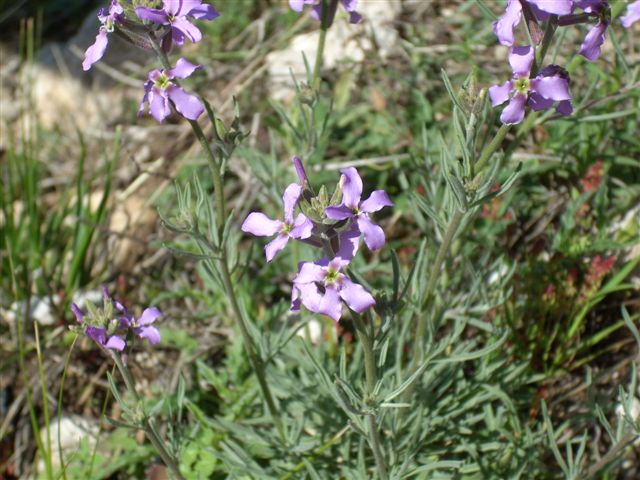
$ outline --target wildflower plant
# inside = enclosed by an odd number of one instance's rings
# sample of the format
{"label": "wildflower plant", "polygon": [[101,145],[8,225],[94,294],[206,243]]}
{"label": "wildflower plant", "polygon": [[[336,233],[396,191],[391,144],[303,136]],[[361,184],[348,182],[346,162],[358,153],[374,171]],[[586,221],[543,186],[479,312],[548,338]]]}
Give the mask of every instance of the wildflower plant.
{"label": "wildflower plant", "polygon": [[[177,209],[161,213],[163,225],[190,245],[172,251],[197,259],[207,292],[226,304],[221,310],[232,322],[242,341],[229,348],[226,363],[247,362],[251,379],[238,372],[229,373],[233,389],[202,361],[196,368],[203,382],[222,394],[221,412],[204,411],[196,399],[183,401],[204,435],[186,440],[186,450],[216,436],[205,452],[220,462],[220,474],[248,478],[446,478],[522,478],[523,472],[541,467],[529,454],[547,440],[550,423],[535,429],[520,418],[523,406],[511,397],[516,386],[524,388],[538,379],[526,363],[515,363],[505,305],[508,295],[491,290],[492,281],[501,283],[498,292],[509,292],[510,274],[491,281],[468,262],[452,264],[452,252],[473,259],[463,240],[486,205],[506,195],[515,186],[523,167],[509,164],[513,152],[534,127],[550,120],[550,108],[565,117],[581,110],[570,91],[570,67],[545,62],[558,29],[582,23],[593,24],[578,53],[596,62],[613,16],[606,0],[508,0],[504,15],[492,25],[499,43],[507,48],[512,79],[490,87],[482,86],[476,71],[457,89],[444,70],[441,79],[453,109],[449,121],[434,133],[423,132],[424,159],[413,159],[416,174],[397,174],[402,180],[379,189],[371,168],[343,164],[329,185],[319,185],[327,175],[308,167],[322,167],[333,126],[321,74],[324,45],[340,4],[353,24],[363,21],[356,0],[291,0],[288,5],[299,13],[308,5],[320,23],[317,58],[304,83],[296,83],[296,108],[302,121],[295,123],[283,108],[278,113],[296,141],[293,161],[271,180],[279,217],[249,208],[243,217],[228,209],[224,190],[227,168],[245,137],[237,102],[232,122],[225,126],[206,100],[184,90],[179,83],[202,68],[181,56],[174,64],[168,55],[174,47],[203,39],[197,23],[224,15],[207,2],[183,0],[141,5],[113,0],[108,15],[101,11],[99,39],[86,53],[88,67],[102,56],[107,32],[120,28],[128,40],[154,54],[157,65],[141,83],[141,113],[148,103],[152,118],[162,123],[175,109],[189,124],[206,157],[214,192],[207,191],[199,177],[176,187]],[[185,478],[179,448],[170,447],[156,426],[156,410],[147,407],[137,391],[124,355],[137,337],[157,346],[161,335],[155,324],[162,314],[152,306],[136,317],[105,292],[103,309],[71,307],[79,323],[74,329],[95,341],[114,361],[135,404],[121,397],[113,377],[108,377],[114,395],[127,413],[125,426],[143,430],[175,478]],[[424,237],[411,244],[414,252],[409,268],[402,268],[389,220],[408,197]],[[257,279],[284,265],[285,298],[266,310],[255,303]],[[309,341],[308,324],[328,319],[334,341]],[[264,248],[267,264],[236,247],[245,243],[263,245],[255,237],[274,237]],[[600,258],[589,284],[598,289],[608,271]],[[560,465],[575,478],[588,468],[579,462],[567,469],[561,454]],[[622,20],[626,27],[635,21],[636,1]],[[497,123],[493,108],[506,104]],[[427,144],[435,144],[438,160],[433,159]],[[466,336],[471,327],[486,335]],[[554,436],[547,442],[556,455]]]}

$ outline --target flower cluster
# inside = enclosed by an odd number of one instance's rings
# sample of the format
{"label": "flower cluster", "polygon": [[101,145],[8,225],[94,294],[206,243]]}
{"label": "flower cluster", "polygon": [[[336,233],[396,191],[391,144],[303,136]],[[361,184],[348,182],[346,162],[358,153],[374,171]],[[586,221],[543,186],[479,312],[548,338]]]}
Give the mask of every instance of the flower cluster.
{"label": "flower cluster", "polygon": [[[251,212],[241,226],[242,231],[258,236],[277,236],[265,248],[267,261],[271,261],[277,253],[283,249],[291,238],[322,249],[325,255],[318,261],[301,263],[297,274],[293,281],[291,311],[298,311],[301,305],[314,312],[326,315],[338,321],[342,314],[342,302],[356,312],[362,313],[375,304],[374,297],[360,285],[352,281],[344,272],[358,251],[361,236],[370,250],[378,250],[385,245],[385,235],[381,227],[372,222],[369,215],[393,204],[384,190],[373,191],[367,200],[362,200],[363,185],[362,180],[356,169],[352,167],[341,170],[340,181],[331,201],[323,188],[317,196],[313,194],[300,159],[294,156],[293,161],[300,183],[293,183],[286,188],[283,196],[284,212],[282,220],[274,220],[259,212]],[[294,216],[296,205],[303,211]]]}
{"label": "flower cluster", "polygon": [[[596,23],[587,34],[581,46],[579,53],[589,60],[593,61],[597,59],[600,54],[600,47],[604,43],[606,31],[610,23],[611,15],[608,0],[509,0],[504,15],[494,23],[493,29],[500,43],[506,46],[514,46],[514,29],[519,24],[524,13],[528,21],[534,22],[543,21],[548,21],[551,15],[558,16],[557,24],[563,26],[588,22],[593,18],[597,19]],[[577,10],[582,10],[581,14],[576,13]]]}
{"label": "flower cluster", "polygon": [[[535,52],[536,45],[543,38],[538,23],[553,21],[558,27],[595,21],[582,42],[579,53],[588,60],[595,61],[599,56],[606,37],[606,32],[611,22],[611,12],[608,0],[508,0],[504,13],[493,25],[493,30],[501,44],[510,47],[509,61],[513,74],[512,79],[501,85],[495,85],[488,90],[494,107],[509,101],[500,117],[503,124],[517,124],[523,120],[526,105],[536,111],[544,110],[556,105],[556,111],[563,116],[573,113],[569,88],[570,80],[567,71],[558,65],[551,65],[534,72]],[[515,46],[515,29],[520,23],[524,15],[533,45],[523,46]],[[629,4],[627,14],[620,19],[623,26],[628,27],[640,18],[640,0]]]}
{"label": "flower cluster", "polygon": [[[106,50],[108,42],[108,34],[119,28],[127,38],[138,45],[147,48],[151,47],[150,42],[155,42],[167,53],[173,44],[182,45],[186,37],[194,43],[203,39],[200,31],[191,20],[212,20],[219,16],[214,7],[199,0],[163,0],[163,7],[159,9],[138,6],[134,11],[137,18],[133,20],[127,17],[127,12],[123,6],[124,0],[113,0],[107,12],[102,9],[97,13],[101,24],[95,43],[86,50],[83,65],[85,71],[102,58]],[[171,112],[171,103],[179,114],[190,120],[196,120],[204,110],[204,105],[198,97],[187,93],[181,88],[175,79],[189,77],[198,67],[181,57],[174,68],[155,69],[150,72],[144,86],[145,91],[138,113],[144,113],[144,106],[148,101],[150,113],[158,122],[162,122]]]}
{"label": "flower cluster", "polygon": [[525,46],[521,47],[513,47],[509,55],[509,62],[513,72],[513,78],[502,85],[494,85],[489,89],[489,93],[493,107],[509,101],[508,105],[503,111],[500,117],[501,121],[506,124],[518,124],[524,119],[524,110],[526,103],[534,110],[539,111],[549,108],[554,102],[558,102],[557,111],[562,114],[567,115],[572,113],[571,99],[568,74],[560,67],[556,65],[551,65],[540,71],[536,78],[530,78],[531,70],[534,60],[534,50],[532,46]]}
{"label": "flower cluster", "polygon": [[110,296],[107,290],[103,287],[103,308],[99,309],[89,302],[86,305],[87,313],[83,312],[75,303],[70,306],[79,324],[75,329],[83,333],[104,348],[122,351],[126,345],[125,339],[129,331],[141,338],[146,339],[152,344],[158,344],[161,338],[159,331],[152,325],[161,314],[160,310],[155,307],[146,308],[139,318],[135,318],[121,303]]}

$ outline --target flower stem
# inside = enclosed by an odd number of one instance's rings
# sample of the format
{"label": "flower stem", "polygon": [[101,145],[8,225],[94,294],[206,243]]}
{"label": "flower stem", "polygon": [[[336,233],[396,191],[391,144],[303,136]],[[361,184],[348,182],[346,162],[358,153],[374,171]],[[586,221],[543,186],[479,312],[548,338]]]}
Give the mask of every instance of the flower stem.
{"label": "flower stem", "polygon": [[[352,315],[363,350],[365,365],[365,373],[367,389],[367,394],[365,398],[365,403],[372,403],[375,399],[376,372],[375,357],[373,349],[373,341],[361,317],[354,311]],[[380,447],[380,440],[375,411],[367,414],[369,441],[373,452],[377,467],[380,480],[387,480],[388,477],[386,463]]]}
{"label": "flower stem", "polygon": [[[162,438],[156,429],[153,421],[142,408],[142,429],[151,442],[164,463],[173,473],[176,479],[181,480],[185,480],[180,471],[176,459],[170,453],[166,447]],[[109,350],[114,361],[123,378],[128,391],[134,398],[137,404],[141,405],[141,398],[136,389],[134,381],[128,368],[122,359],[119,353],[113,350]]]}
{"label": "flower stem", "polygon": [[[272,419],[282,441],[286,443],[286,436],[278,410],[266,378],[266,371],[265,366],[256,353],[247,325],[247,321],[239,304],[236,296],[228,266],[226,245],[222,244],[220,248],[220,254],[217,263],[222,279],[225,292],[228,298],[242,336],[244,347],[251,365],[258,379],[262,394]],[[212,175],[216,200],[215,201],[216,216],[220,225],[220,231],[224,230],[224,223],[226,219],[226,205],[223,188],[223,178],[221,168],[221,162],[216,156],[202,129],[197,121],[187,119],[194,133],[207,157]],[[166,54],[154,38],[150,36],[152,46],[159,60],[165,69],[172,68]]]}
{"label": "flower stem", "polygon": [[266,377],[265,365],[258,356],[255,351],[251,337],[247,326],[247,322],[237,300],[228,268],[226,258],[226,247],[223,247],[223,257],[218,261],[218,265],[221,272],[224,286],[239,327],[247,356],[252,367],[255,372],[265,401],[271,417],[282,441],[286,444],[286,436],[280,416],[279,411],[276,405],[268,383]]}
{"label": "flower stem", "polygon": [[[410,374],[415,372],[423,358],[423,342],[428,319],[427,310],[430,305],[440,274],[441,269],[446,259],[458,229],[464,216],[464,212],[456,209],[449,222],[443,239],[437,252],[435,260],[429,272],[429,279],[425,291],[422,307],[423,314],[418,317],[417,321],[416,334],[414,338],[413,351],[413,355],[409,369]],[[491,141],[484,149],[474,166],[477,178],[493,155],[500,147],[511,126],[503,124],[496,133],[494,137]],[[415,383],[406,389],[403,395],[403,399],[407,400],[413,394]],[[404,411],[400,409],[399,414],[399,419],[401,419]]]}
{"label": "flower stem", "polygon": [[326,39],[326,35],[329,27],[328,22],[330,15],[328,1],[326,0],[322,0],[321,21],[321,25],[315,60],[313,74],[312,85],[314,89],[318,90],[320,86],[320,72],[322,65]]}

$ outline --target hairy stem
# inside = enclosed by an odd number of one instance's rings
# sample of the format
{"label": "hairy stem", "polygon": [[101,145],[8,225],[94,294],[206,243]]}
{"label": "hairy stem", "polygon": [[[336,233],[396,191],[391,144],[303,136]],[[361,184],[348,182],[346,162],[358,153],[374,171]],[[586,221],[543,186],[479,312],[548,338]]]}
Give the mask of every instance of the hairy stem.
{"label": "hairy stem", "polygon": [[[374,392],[377,379],[375,360],[375,356],[373,348],[373,340],[369,334],[365,325],[361,317],[353,311],[352,315],[361,344],[363,349],[365,365],[366,388],[367,394],[365,398],[365,403],[370,403],[374,400],[375,394]],[[367,414],[369,440],[375,459],[380,480],[387,480],[388,477],[386,463],[380,447],[380,440],[375,411]]]}
{"label": "hairy stem", "polygon": [[322,0],[321,21],[321,25],[316,54],[313,73],[312,85],[314,89],[318,90],[320,86],[320,71],[322,66],[327,32],[328,28],[328,21],[330,13],[330,8],[327,0]]}
{"label": "hairy stem", "polygon": [[[164,463],[173,473],[178,480],[185,480],[180,471],[176,460],[171,454],[167,448],[162,438],[157,431],[154,424],[153,419],[148,416],[142,408],[142,428],[148,438],[151,442]],[[139,407],[141,403],[141,398],[137,391],[134,381],[128,368],[122,359],[119,353],[113,350],[109,351],[116,365],[122,376],[128,391],[134,398]]]}
{"label": "hairy stem", "polygon": [[[247,325],[247,321],[240,306],[236,295],[228,266],[226,245],[222,244],[219,251],[220,255],[216,262],[222,277],[224,288],[240,330],[245,350],[250,363],[257,377],[263,397],[267,405],[268,410],[282,441],[287,441],[280,415],[266,378],[266,370],[264,364],[256,353]],[[226,210],[221,167],[221,162],[216,156],[202,129],[197,121],[187,119],[194,133],[207,157],[212,175],[214,187],[216,216],[220,225],[222,231],[226,220]],[[152,46],[159,60],[165,69],[171,68],[168,57],[154,38],[150,36]]]}

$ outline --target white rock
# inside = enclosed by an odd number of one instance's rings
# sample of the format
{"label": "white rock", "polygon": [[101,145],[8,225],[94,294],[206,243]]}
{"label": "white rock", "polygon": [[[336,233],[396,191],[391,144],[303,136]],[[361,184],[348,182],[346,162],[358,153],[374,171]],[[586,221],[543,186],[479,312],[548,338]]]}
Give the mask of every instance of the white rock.
{"label": "white rock", "polygon": [[320,322],[316,319],[312,319],[304,326],[299,329],[296,333],[296,335],[304,339],[308,339],[312,344],[318,344],[322,337],[322,326]]}
{"label": "white rock", "polygon": [[[349,24],[344,11],[339,7],[334,22],[327,34],[323,59],[323,67],[331,69],[346,63],[353,65],[362,62],[376,44],[379,48],[377,53],[383,60],[391,53],[398,41],[398,33],[392,23],[401,10],[401,2],[390,0],[371,0],[359,2],[358,11],[364,19],[357,25]],[[291,72],[299,83],[306,80],[306,72],[303,57],[303,52],[312,70],[314,65],[320,31],[316,30],[295,36],[286,49],[273,52],[267,55],[266,59],[271,95],[276,100],[290,100],[294,93],[291,76]]]}
{"label": "white rock", "polygon": [[[76,415],[68,415],[60,418],[56,417],[51,420],[49,428],[51,443],[51,458],[54,469],[60,467],[60,451],[61,449],[66,462],[71,454],[78,450],[81,439],[86,438],[90,448],[94,448],[99,432],[99,425],[84,417]],[[47,442],[46,437],[47,433],[45,428],[41,426],[41,440],[45,446]],[[41,473],[45,467],[44,460],[40,459],[38,469]],[[60,434],[60,442],[58,442],[58,431]]]}
{"label": "white rock", "polygon": [[[49,326],[54,324],[56,320],[52,303],[58,304],[61,298],[57,295],[53,295],[53,298],[45,297],[35,297],[31,299],[29,317],[33,320],[44,326]],[[15,322],[18,318],[22,318],[26,314],[27,303],[24,301],[12,303],[9,309],[10,310],[2,311],[2,315],[7,321],[11,323]]]}

